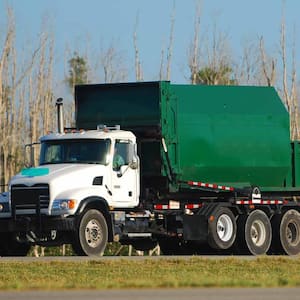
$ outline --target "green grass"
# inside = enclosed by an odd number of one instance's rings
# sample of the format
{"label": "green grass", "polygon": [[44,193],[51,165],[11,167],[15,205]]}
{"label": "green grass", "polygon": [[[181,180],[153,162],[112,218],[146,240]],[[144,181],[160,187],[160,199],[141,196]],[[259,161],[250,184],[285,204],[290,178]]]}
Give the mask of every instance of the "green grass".
{"label": "green grass", "polygon": [[172,288],[195,287],[300,287],[300,258],[295,259],[262,257],[252,260],[246,260],[234,258],[222,259],[208,259],[193,257],[189,259],[178,260],[180,259],[138,260],[117,259],[109,260],[98,260],[79,262],[63,262],[59,261],[45,262],[4,262],[0,262],[0,290],[38,290],[85,289],[111,289],[134,288]]}

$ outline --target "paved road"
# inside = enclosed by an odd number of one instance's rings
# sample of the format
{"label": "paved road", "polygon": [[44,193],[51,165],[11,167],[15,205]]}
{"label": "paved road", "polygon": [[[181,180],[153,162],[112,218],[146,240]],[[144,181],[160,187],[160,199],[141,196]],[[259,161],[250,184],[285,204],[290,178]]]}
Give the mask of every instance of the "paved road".
{"label": "paved road", "polygon": [[100,291],[65,291],[49,292],[43,291],[21,292],[0,292],[0,299],[7,300],[62,300],[66,299],[79,300],[102,300],[163,300],[214,300],[218,299],[227,300],[283,300],[299,300],[300,288],[272,288],[268,289],[262,288],[255,288],[251,289],[247,288],[242,289],[240,288],[217,289],[182,289],[138,290],[122,290]]}
{"label": "paved road", "polygon": [[[167,259],[172,260],[170,259],[179,260],[188,260],[196,257],[197,258],[209,259],[218,260],[230,259],[234,258],[236,259],[253,260],[257,259],[261,256],[241,256],[219,255],[214,255],[192,256],[165,256],[160,256],[103,256],[98,258],[83,256],[56,256],[34,257],[0,257],[0,262],[6,261],[23,262],[45,261],[47,262],[51,261],[74,262],[86,261],[97,260],[117,260],[121,259],[132,260],[143,260],[147,259],[156,260]],[[300,257],[299,255],[295,256],[282,256],[283,258],[290,259],[299,259]],[[279,256],[263,256],[264,258],[268,258],[272,259],[275,257],[281,257]]]}

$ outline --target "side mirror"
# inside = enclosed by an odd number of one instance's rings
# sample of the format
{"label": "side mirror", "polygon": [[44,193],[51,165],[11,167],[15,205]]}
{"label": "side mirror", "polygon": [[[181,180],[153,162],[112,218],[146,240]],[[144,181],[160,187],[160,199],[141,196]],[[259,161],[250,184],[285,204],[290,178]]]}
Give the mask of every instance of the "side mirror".
{"label": "side mirror", "polygon": [[135,149],[136,145],[134,144],[129,144],[129,149],[128,147],[129,153],[129,161],[130,161],[128,165],[131,169],[137,169],[138,167],[138,159],[135,153],[136,153]]}
{"label": "side mirror", "polygon": [[24,154],[24,164],[26,168],[35,167],[36,165],[36,160],[35,153],[37,149],[36,148],[36,147],[41,144],[38,142],[34,142],[36,143],[27,144],[25,145]]}

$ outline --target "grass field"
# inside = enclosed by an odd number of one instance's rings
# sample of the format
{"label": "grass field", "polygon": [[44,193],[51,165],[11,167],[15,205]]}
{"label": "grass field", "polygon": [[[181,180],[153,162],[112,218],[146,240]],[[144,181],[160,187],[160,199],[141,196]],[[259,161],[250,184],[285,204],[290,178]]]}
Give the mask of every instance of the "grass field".
{"label": "grass field", "polygon": [[163,288],[200,287],[300,287],[300,258],[292,259],[282,257],[276,258],[264,257],[251,260],[244,260],[235,258],[221,259],[208,259],[193,257],[185,260],[173,259],[161,260],[128,260],[124,259],[116,260],[98,260],[79,262],[63,262],[59,261],[45,262],[2,262],[0,257],[0,290],[34,290],[89,289],[111,289],[134,288]]}

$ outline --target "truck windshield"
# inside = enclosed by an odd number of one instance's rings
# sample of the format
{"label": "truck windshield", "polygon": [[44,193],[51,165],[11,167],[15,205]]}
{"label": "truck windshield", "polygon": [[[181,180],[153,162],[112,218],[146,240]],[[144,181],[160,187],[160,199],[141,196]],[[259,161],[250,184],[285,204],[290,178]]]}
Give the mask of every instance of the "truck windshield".
{"label": "truck windshield", "polygon": [[51,164],[71,163],[94,164],[107,164],[107,154],[109,153],[110,143],[110,139],[100,140],[91,139],[69,140],[58,140],[44,141],[41,146],[40,165]]}

